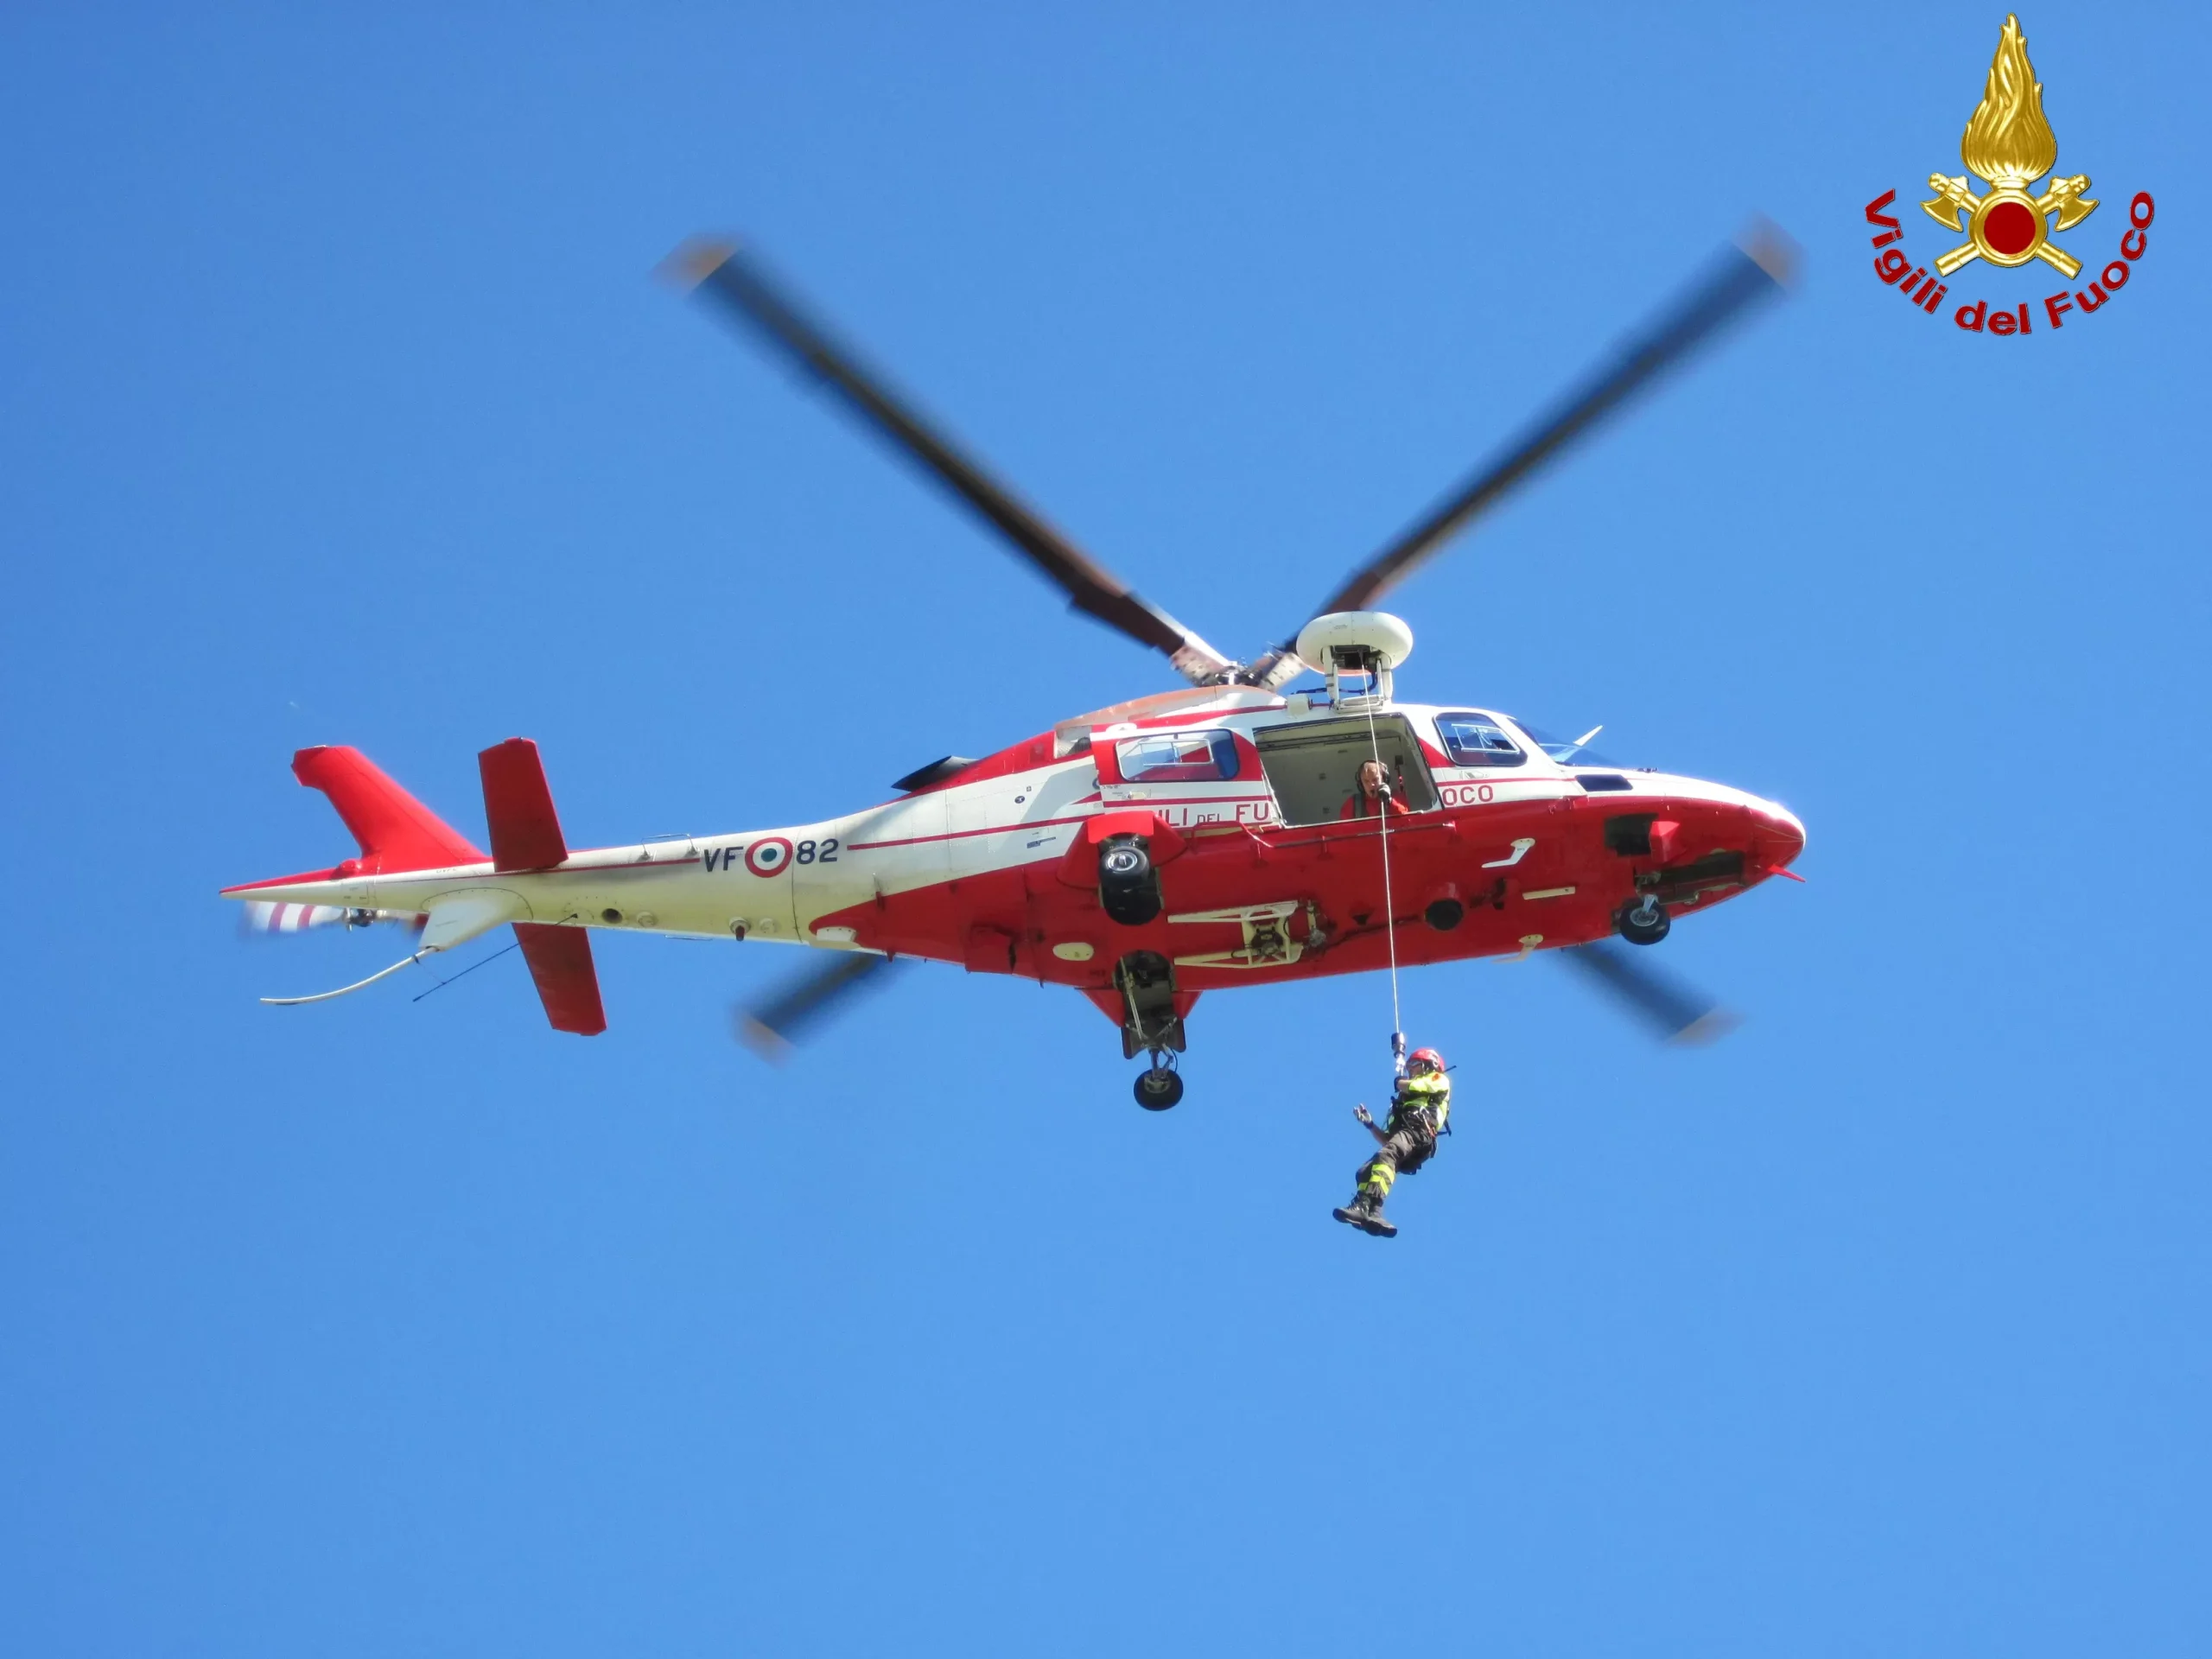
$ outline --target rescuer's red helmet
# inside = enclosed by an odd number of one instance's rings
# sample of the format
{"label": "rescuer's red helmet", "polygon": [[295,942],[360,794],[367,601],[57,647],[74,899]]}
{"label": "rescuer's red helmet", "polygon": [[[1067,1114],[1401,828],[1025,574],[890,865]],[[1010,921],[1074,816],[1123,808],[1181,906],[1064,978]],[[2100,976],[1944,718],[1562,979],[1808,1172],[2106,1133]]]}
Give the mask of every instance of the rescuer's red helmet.
{"label": "rescuer's red helmet", "polygon": [[1425,1047],[1414,1050],[1408,1058],[1408,1075],[1412,1076],[1421,1075],[1429,1071],[1442,1072],[1446,1069],[1443,1057],[1434,1048]]}

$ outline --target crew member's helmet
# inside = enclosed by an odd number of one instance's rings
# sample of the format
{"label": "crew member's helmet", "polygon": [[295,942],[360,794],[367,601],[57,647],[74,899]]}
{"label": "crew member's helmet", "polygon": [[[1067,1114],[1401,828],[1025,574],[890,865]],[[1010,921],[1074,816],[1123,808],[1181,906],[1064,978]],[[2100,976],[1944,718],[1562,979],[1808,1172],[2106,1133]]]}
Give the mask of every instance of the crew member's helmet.
{"label": "crew member's helmet", "polygon": [[1443,1056],[1433,1048],[1425,1047],[1414,1051],[1408,1059],[1407,1069],[1408,1077],[1422,1076],[1431,1072],[1440,1073],[1446,1070]]}

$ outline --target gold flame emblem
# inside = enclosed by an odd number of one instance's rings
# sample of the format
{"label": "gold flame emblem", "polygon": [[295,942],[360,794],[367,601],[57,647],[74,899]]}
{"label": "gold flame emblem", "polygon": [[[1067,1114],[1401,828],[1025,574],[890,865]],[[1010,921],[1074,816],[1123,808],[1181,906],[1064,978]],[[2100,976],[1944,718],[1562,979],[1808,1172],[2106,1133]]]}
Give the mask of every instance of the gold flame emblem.
{"label": "gold flame emblem", "polygon": [[2053,179],[2040,196],[2031,195],[2026,188],[2055,167],[2057,143],[2042,109],[2042,84],[2036,79],[2018,16],[2007,16],[1987,78],[1984,95],[1964,130],[1960,156],[1967,168],[1992,188],[1977,196],[1964,177],[1932,174],[1928,182],[1937,196],[1922,204],[1925,213],[1949,229],[1966,232],[1970,240],[1936,259],[1937,271],[1947,276],[1978,256],[1999,266],[2016,267],[2038,257],[2072,280],[2081,270],[2081,262],[2050,244],[2051,235],[2073,229],[2099,205],[2085,196],[2091,181],[2084,175]]}

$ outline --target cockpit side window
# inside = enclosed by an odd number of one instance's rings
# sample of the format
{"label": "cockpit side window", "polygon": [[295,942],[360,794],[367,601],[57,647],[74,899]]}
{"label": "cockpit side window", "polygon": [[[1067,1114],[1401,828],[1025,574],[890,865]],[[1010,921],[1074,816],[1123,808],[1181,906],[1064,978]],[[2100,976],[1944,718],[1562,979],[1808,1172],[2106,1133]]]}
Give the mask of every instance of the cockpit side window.
{"label": "cockpit side window", "polygon": [[1443,713],[1437,716],[1438,733],[1452,765],[1460,767],[1508,767],[1523,766],[1528,757],[1495,716],[1477,712]]}
{"label": "cockpit side window", "polygon": [[1236,779],[1241,766],[1233,735],[1224,729],[1157,734],[1122,741],[1116,747],[1116,760],[1123,781],[1129,785],[1211,782]]}

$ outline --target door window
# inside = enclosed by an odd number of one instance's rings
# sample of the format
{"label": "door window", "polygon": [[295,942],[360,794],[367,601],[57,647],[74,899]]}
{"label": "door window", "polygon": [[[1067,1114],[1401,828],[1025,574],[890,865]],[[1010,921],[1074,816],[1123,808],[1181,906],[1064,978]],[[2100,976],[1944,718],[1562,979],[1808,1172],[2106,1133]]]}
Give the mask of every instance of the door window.
{"label": "door window", "polygon": [[1123,782],[1133,785],[1223,781],[1237,777],[1240,764],[1233,735],[1225,729],[1159,734],[1122,741],[1116,747],[1116,760]]}

